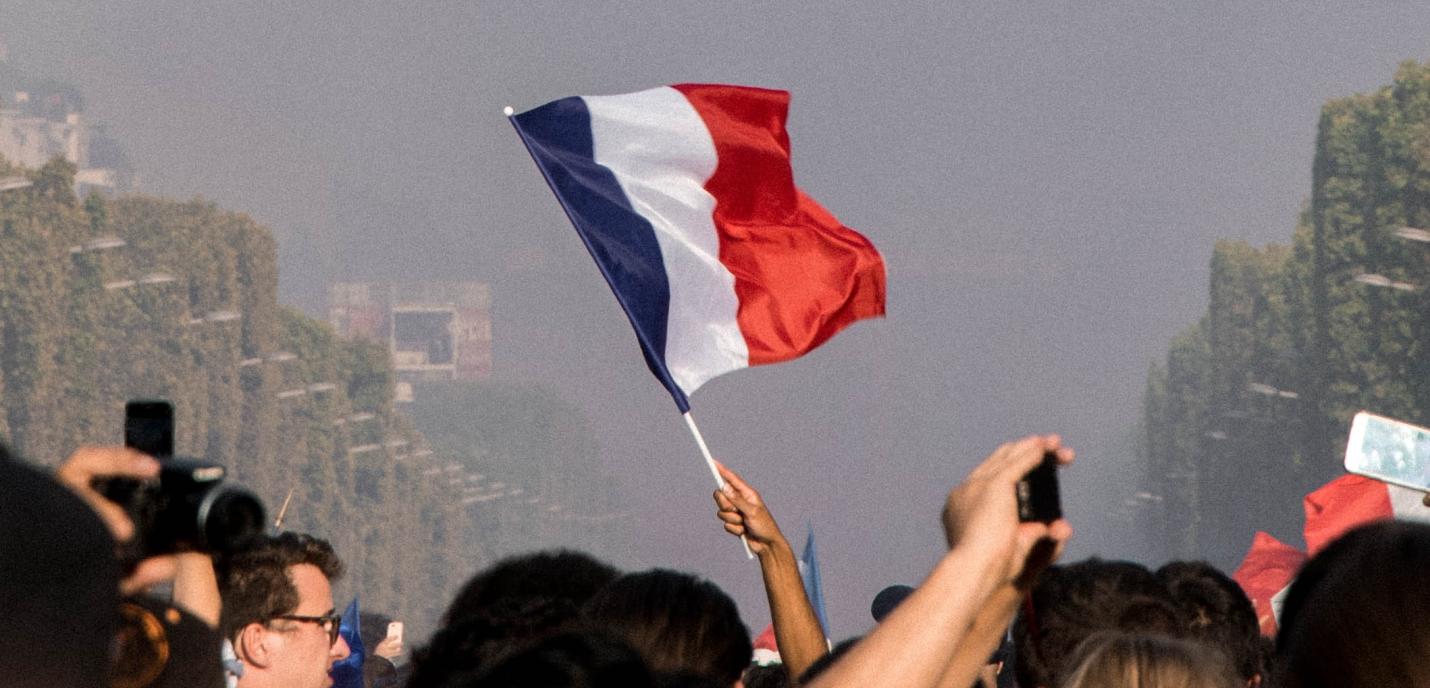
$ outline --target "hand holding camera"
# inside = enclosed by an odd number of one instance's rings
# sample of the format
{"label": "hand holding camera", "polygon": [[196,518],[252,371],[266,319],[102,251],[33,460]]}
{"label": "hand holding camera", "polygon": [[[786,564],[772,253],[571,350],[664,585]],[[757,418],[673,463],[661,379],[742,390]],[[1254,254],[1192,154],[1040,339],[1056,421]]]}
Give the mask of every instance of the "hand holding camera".
{"label": "hand holding camera", "polygon": [[126,595],[174,578],[178,569],[174,554],[188,552],[227,552],[238,548],[262,533],[265,519],[262,503],[248,492],[224,484],[225,468],[189,459],[173,458],[173,406],[164,401],[131,401],[126,405],[125,432],[126,447],[85,447],[76,451],[57,471],[58,478],[91,505],[115,538],[126,577],[120,588]]}
{"label": "hand holding camera", "polygon": [[1058,435],[1028,437],[1001,445],[959,485],[950,492],[943,513],[945,533],[950,547],[964,547],[1005,563],[1008,582],[1015,582],[1034,574],[1056,555],[1062,544],[1071,534],[1071,527],[1061,518],[1056,477],[1057,466],[1072,462],[1074,454],[1071,449],[1063,446]]}

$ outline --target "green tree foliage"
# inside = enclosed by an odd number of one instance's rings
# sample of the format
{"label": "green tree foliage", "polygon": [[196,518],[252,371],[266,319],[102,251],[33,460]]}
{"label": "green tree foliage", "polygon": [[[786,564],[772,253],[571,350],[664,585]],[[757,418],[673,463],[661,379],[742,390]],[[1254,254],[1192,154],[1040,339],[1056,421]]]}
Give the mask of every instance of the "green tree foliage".
{"label": "green tree foliage", "polygon": [[[35,183],[28,188],[0,193],[0,435],[21,455],[52,466],[81,444],[121,442],[124,402],[136,398],[169,398],[176,408],[176,451],[227,466],[232,477],[257,492],[274,516],[291,492],[284,527],[329,538],[350,567],[337,596],[361,595],[363,606],[406,620],[415,638],[430,630],[452,592],[494,549],[495,537],[440,468],[452,460],[430,449],[408,419],[392,408],[394,374],[383,347],[339,339],[328,326],[277,304],[277,247],[270,233],[249,218],[198,200],[182,203],[146,197],[88,198],[81,204],[73,197],[73,166],[58,160],[37,171],[20,170],[0,161],[0,174],[26,173]],[[556,421],[534,440],[511,440],[523,461],[544,452],[590,454],[582,443],[561,445],[559,422],[580,423],[570,411],[542,412],[547,400],[512,405],[523,421]],[[499,436],[490,436],[494,449],[458,448],[486,456],[515,456]],[[566,478],[520,476],[543,493]],[[512,513],[502,523],[541,523]],[[521,395],[506,394],[493,403],[501,406]]]}
{"label": "green tree foliage", "polygon": [[[1430,67],[1406,62],[1397,72],[1393,84],[1376,92],[1329,102],[1323,109],[1317,138],[1311,201],[1287,247],[1273,246],[1258,250],[1240,243],[1218,242],[1210,264],[1210,308],[1201,322],[1174,342],[1165,367],[1155,367],[1149,377],[1143,420],[1147,489],[1164,497],[1158,527],[1173,556],[1206,556],[1223,565],[1234,564],[1258,528],[1293,542],[1300,534],[1302,495],[1338,474],[1350,417],[1361,408],[1430,425],[1430,289],[1430,248],[1396,236],[1401,227],[1430,227]],[[1366,284],[1380,278],[1403,288]]]}

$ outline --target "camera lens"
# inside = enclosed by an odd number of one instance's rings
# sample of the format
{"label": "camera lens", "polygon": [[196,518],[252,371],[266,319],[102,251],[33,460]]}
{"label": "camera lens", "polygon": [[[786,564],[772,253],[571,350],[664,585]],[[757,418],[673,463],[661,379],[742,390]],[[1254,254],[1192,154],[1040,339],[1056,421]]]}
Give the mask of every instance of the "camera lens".
{"label": "camera lens", "polygon": [[233,489],[214,489],[206,501],[207,509],[201,509],[199,526],[203,536],[202,548],[208,551],[230,552],[242,547],[263,532],[265,525],[265,512],[261,503],[256,497],[244,491]]}

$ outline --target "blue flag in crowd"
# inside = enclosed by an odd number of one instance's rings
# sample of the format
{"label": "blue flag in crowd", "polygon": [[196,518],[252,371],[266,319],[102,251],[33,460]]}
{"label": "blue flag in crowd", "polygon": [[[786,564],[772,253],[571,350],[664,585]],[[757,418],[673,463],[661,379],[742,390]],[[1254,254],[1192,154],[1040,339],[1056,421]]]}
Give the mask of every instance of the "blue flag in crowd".
{"label": "blue flag in crowd", "polygon": [[807,594],[826,636],[830,635],[830,628],[827,618],[816,551],[814,534],[811,526],[807,526],[808,532],[803,552],[798,563],[799,571]]}
{"label": "blue flag in crowd", "polygon": [[363,677],[363,666],[365,658],[365,651],[360,634],[360,618],[358,598],[355,597],[343,613],[339,633],[349,646],[350,652],[349,656],[335,663],[330,670],[330,675],[334,682],[332,688],[364,688]]}

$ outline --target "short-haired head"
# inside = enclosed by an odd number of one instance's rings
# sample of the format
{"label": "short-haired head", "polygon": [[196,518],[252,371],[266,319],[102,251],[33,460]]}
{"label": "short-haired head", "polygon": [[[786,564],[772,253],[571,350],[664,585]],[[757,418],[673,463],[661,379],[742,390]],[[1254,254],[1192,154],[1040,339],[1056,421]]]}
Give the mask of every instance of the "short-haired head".
{"label": "short-haired head", "polygon": [[331,582],[344,574],[344,565],[327,541],[306,534],[286,532],[278,535],[258,539],[248,547],[222,558],[217,565],[218,582],[222,599],[221,630],[225,638],[231,638],[241,629],[251,623],[264,623],[280,615],[290,613],[299,605],[299,594],[290,574],[292,567],[305,564],[315,567]]}
{"label": "short-haired head", "polygon": [[1098,631],[1119,631],[1131,633],[1158,633],[1179,638],[1186,634],[1181,614],[1165,584],[1143,565],[1125,561],[1109,561],[1093,558],[1077,563],[1049,567],[1039,578],[1030,593],[1030,607],[1014,622],[1013,637],[1017,650],[1014,663],[1018,684],[1030,688],[1059,686],[1071,670],[1072,655],[1082,642]]}
{"label": "short-haired head", "polygon": [[489,669],[512,654],[544,639],[573,629],[579,623],[579,609],[570,600],[532,597],[500,600],[440,628],[427,645],[419,648],[413,653],[410,685],[436,684],[448,676],[462,674],[476,675]]}
{"label": "short-haired head", "polygon": [[453,599],[442,619],[442,625],[451,625],[468,617],[482,615],[494,605],[504,600],[515,600],[519,603],[526,599],[568,600],[578,608],[600,589],[618,577],[618,570],[586,553],[563,549],[524,554],[503,559],[480,571],[469,580]]}
{"label": "short-haired head", "polygon": [[480,688],[595,688],[618,686],[633,688],[650,688],[652,678],[637,653],[622,642],[606,634],[594,631],[556,633],[506,657],[488,670],[478,673],[459,673],[434,678],[439,680],[418,683],[415,678],[408,684],[448,688],[467,687]]}
{"label": "short-haired head", "polygon": [[735,602],[715,584],[688,574],[662,568],[621,576],[590,599],[583,610],[586,621],[598,628],[610,629],[638,651],[655,674],[691,674],[706,677],[725,687],[737,683],[749,662],[753,651],[748,629],[741,620]]}
{"label": "short-haired head", "polygon": [[1216,647],[1229,659],[1243,680],[1249,681],[1264,672],[1259,624],[1253,604],[1239,585],[1224,573],[1207,563],[1199,561],[1174,561],[1163,566],[1155,573],[1168,588],[1187,625],[1188,636]]}
{"label": "short-haired head", "polygon": [[1352,530],[1322,550],[1303,567],[1291,587],[1282,609],[1277,645],[1284,687],[1298,688],[1430,685],[1430,667],[1425,650],[1430,644],[1430,595],[1427,591],[1426,572],[1430,570],[1430,524],[1383,521]]}

